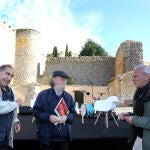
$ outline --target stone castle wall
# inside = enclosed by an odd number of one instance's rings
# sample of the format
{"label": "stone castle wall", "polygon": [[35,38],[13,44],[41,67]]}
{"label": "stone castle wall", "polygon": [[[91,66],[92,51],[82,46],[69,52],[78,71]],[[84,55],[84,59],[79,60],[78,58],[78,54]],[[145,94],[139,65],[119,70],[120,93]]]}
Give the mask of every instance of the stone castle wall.
{"label": "stone castle wall", "polygon": [[120,92],[120,98],[122,103],[128,104],[132,104],[132,101],[135,90],[136,89],[132,81],[132,74],[133,72],[131,71],[129,72],[128,72],[120,76],[119,81],[120,87],[119,87],[121,91]]}
{"label": "stone castle wall", "polygon": [[90,84],[97,85],[106,85],[108,80],[113,77],[114,77],[115,72],[114,68],[115,58],[113,57],[101,57],[97,56],[91,57],[83,57],[85,56],[77,57],[67,57],[55,58],[48,56],[47,59],[46,65],[45,72],[44,76],[51,76],[53,71],[56,70],[62,70],[66,72],[73,80],[74,84],[83,85],[92,85]]}
{"label": "stone castle wall", "polygon": [[124,42],[123,42],[118,49],[116,54],[115,67],[115,74],[114,78],[108,81],[108,86],[111,87],[112,90],[114,95],[118,96],[119,99],[121,104],[132,104],[133,95],[135,91],[135,88],[132,82],[132,71],[136,65],[140,64],[144,64],[143,59],[143,54],[142,43],[137,41],[132,41],[128,40]]}
{"label": "stone castle wall", "polygon": [[126,72],[125,74],[122,74],[112,79],[113,80],[108,81],[108,88],[111,89],[110,95],[114,95],[118,97],[119,99],[119,105],[122,106],[131,106],[132,104],[133,96],[136,88],[135,87],[132,81],[132,75],[133,71],[128,71],[130,72]]}

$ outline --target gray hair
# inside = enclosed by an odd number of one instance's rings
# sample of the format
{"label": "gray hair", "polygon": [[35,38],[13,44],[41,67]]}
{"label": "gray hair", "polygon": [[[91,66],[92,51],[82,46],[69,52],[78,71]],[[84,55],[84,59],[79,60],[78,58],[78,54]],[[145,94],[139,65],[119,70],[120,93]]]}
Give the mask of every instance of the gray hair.
{"label": "gray hair", "polygon": [[50,86],[53,87],[54,87],[55,84],[52,78],[49,83]]}
{"label": "gray hair", "polygon": [[134,67],[134,71],[136,69],[141,69],[142,70],[144,74],[146,74],[150,75],[150,66],[142,64],[138,65]]}
{"label": "gray hair", "polygon": [[1,65],[0,68],[0,73],[2,73],[6,68],[10,68],[13,69],[12,65],[8,64],[4,64],[6,65]]}

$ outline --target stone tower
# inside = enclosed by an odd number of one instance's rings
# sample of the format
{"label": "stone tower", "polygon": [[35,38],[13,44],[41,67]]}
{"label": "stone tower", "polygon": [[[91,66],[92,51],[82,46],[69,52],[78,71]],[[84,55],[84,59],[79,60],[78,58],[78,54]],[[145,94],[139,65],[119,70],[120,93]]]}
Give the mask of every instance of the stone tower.
{"label": "stone tower", "polygon": [[135,41],[129,40],[124,41],[126,42],[121,43],[118,49],[116,54],[115,65],[115,76],[112,81],[112,82],[108,84],[112,87],[113,87],[113,93],[118,96],[120,100],[120,104],[122,104],[126,102],[130,103],[129,101],[133,100],[132,99],[133,93],[135,89],[131,79],[132,79],[132,71],[136,65],[141,64],[143,64],[143,55],[142,42]]}
{"label": "stone tower", "polygon": [[29,84],[33,82],[36,82],[37,72],[37,68],[38,60],[40,52],[39,43],[40,34],[38,31],[31,29],[17,29],[16,32],[16,46],[15,59],[15,63],[14,68],[15,66],[15,71],[14,84],[22,84],[24,85]]}
{"label": "stone tower", "polygon": [[[16,32],[16,42],[15,61],[14,67],[15,69],[15,74],[13,83],[17,90],[19,94],[20,92],[20,97],[24,99],[25,101],[29,101],[34,92],[34,86],[36,82],[37,76],[37,71],[38,61],[40,53],[40,44],[39,46],[40,40],[40,34],[38,31],[31,29],[17,29]],[[22,97],[21,95],[22,92]]]}
{"label": "stone tower", "polygon": [[135,65],[142,64],[143,62],[143,55],[142,42],[128,40],[124,42],[123,42],[118,49],[117,54],[116,52],[115,68],[115,72],[116,76],[119,75],[120,75],[129,71],[132,71]]}

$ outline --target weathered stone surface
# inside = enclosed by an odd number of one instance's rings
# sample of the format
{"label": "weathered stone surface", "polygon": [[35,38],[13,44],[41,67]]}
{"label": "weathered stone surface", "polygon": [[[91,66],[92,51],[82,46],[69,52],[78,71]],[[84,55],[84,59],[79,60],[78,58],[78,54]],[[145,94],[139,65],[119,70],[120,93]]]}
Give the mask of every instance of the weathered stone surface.
{"label": "weathered stone surface", "polygon": [[63,70],[71,76],[74,80],[74,84],[87,85],[91,85],[92,83],[95,85],[106,85],[109,79],[114,77],[115,70],[114,69],[115,58],[113,57],[102,57],[98,56],[90,57],[83,57],[85,56],[79,57],[71,57],[55,58],[48,56],[47,59],[46,67],[44,76],[50,76],[54,70]]}
{"label": "weathered stone surface", "polygon": [[36,82],[37,74],[37,67],[39,55],[39,52],[40,50],[38,46],[40,35],[41,34],[37,31],[32,29],[17,29],[16,32],[16,44],[15,61],[15,71],[14,84],[25,85],[29,84],[33,82]]}
{"label": "weathered stone surface", "polygon": [[115,74],[116,76],[127,72],[130,71],[132,71],[135,65],[142,64],[143,62],[143,55],[142,42],[128,40],[120,44],[120,46],[117,51],[116,55],[115,66]]}

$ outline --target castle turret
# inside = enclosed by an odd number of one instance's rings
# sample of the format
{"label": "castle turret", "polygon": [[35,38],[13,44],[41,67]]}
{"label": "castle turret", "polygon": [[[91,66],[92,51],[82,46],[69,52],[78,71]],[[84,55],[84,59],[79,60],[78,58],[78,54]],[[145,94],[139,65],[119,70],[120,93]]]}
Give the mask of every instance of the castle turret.
{"label": "castle turret", "polygon": [[17,29],[16,32],[16,45],[15,62],[15,71],[14,84],[22,84],[24,85],[29,84],[33,82],[36,82],[37,74],[37,68],[38,60],[40,52],[39,42],[40,34],[38,31],[31,29]]}
{"label": "castle turret", "polygon": [[143,64],[143,55],[142,42],[135,41],[129,40],[124,41],[126,42],[121,43],[119,48],[118,49],[116,54],[115,65],[115,76],[113,79],[110,83],[114,90],[114,92],[112,92],[120,98],[120,103],[125,103],[132,100],[133,93],[135,89],[134,85],[132,83],[132,71],[136,65],[141,64]]}
{"label": "castle turret", "polygon": [[18,93],[18,95],[21,99],[23,98],[27,106],[28,104],[29,106],[30,100],[34,94],[34,89],[37,77],[37,71],[38,61],[40,53],[40,34],[38,31],[31,29],[17,29],[16,32],[16,43],[15,62],[15,66],[14,64],[15,71],[14,82],[13,82],[16,89],[20,95]]}
{"label": "castle turret", "polygon": [[115,68],[115,72],[116,76],[127,72],[130,71],[132,71],[135,65],[142,64],[143,62],[143,55],[142,42],[128,40],[124,42],[123,42],[118,49],[117,54],[116,52]]}

